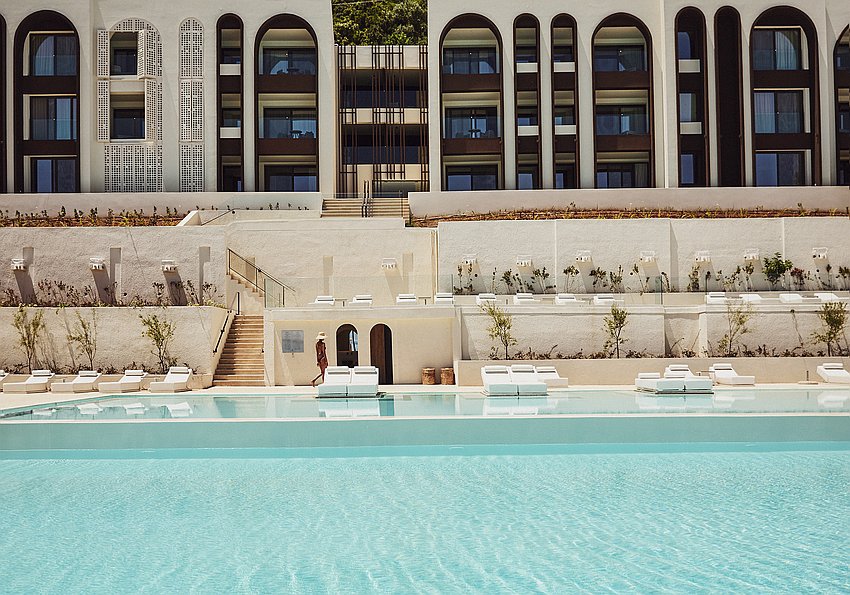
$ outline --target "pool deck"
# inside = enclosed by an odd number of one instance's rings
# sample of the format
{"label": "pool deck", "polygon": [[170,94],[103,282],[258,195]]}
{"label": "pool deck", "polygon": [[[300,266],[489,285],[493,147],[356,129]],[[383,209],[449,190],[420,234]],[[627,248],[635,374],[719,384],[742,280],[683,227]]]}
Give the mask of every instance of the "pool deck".
{"label": "pool deck", "polygon": [[[26,394],[10,394],[0,393],[0,411],[15,410],[23,408],[66,403],[111,396],[120,398],[162,396],[162,394],[144,390],[119,394],[94,392],[70,394],[46,392]],[[228,387],[221,386],[183,392],[178,394],[192,397],[225,395],[232,396],[246,395],[255,396],[279,396],[316,397],[316,389],[308,386]],[[484,396],[481,387],[472,386],[424,385],[381,385],[378,392],[393,394],[422,394],[447,393]],[[787,389],[850,390],[850,386],[821,383],[802,384],[796,383],[782,383],[780,384],[758,384],[744,387],[722,386],[714,386],[715,391],[750,389]],[[635,385],[575,385],[565,389],[554,389],[550,394],[567,393],[572,390],[610,390],[635,392]]]}

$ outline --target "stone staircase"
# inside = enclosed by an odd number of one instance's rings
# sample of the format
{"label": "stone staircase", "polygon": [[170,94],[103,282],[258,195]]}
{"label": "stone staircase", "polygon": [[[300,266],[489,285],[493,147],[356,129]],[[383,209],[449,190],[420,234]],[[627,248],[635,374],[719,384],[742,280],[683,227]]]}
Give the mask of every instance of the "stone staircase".
{"label": "stone staircase", "polygon": [[249,315],[236,315],[232,323],[213,379],[213,386],[265,386],[263,346],[263,316]]}
{"label": "stone staircase", "polygon": [[[366,212],[366,217],[400,217],[406,220],[410,218],[409,204],[407,198],[373,198],[369,200]],[[361,218],[363,214],[363,199],[327,199],[323,200],[322,213],[322,218],[333,217]]]}

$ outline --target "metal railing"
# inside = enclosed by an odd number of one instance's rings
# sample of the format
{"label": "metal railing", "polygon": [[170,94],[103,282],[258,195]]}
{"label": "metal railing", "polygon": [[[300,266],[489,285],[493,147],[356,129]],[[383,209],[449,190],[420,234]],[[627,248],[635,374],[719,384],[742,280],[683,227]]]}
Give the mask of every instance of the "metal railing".
{"label": "metal railing", "polygon": [[[216,345],[213,351],[214,354],[218,352],[220,345],[226,331],[231,314],[238,316],[240,313],[241,300],[240,302],[240,292],[236,292],[236,294],[231,302],[230,306],[227,311],[227,315],[222,326]],[[235,311],[234,308],[234,302],[235,304]]]}
{"label": "metal railing", "polygon": [[227,257],[227,267],[228,273],[239,277],[248,285],[260,293],[264,298],[264,308],[280,308],[285,307],[285,290],[293,291],[293,290],[243,257],[228,248]]}

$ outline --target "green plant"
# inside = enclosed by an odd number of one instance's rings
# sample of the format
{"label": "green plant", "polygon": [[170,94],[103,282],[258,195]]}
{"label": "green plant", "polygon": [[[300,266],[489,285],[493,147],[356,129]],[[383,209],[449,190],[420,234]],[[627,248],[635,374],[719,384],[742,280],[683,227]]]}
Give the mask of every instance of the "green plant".
{"label": "green plant", "polygon": [[603,320],[607,336],[604,346],[604,350],[609,354],[613,351],[617,358],[620,359],[620,346],[629,340],[621,335],[628,323],[628,311],[614,304],[611,308],[610,314],[604,317]]}
{"label": "green plant", "polygon": [[427,43],[427,25],[428,17],[426,0],[375,0],[371,2],[353,2],[349,0],[333,0],[332,4],[335,39],[338,45],[414,45]]}
{"label": "green plant", "polygon": [[565,285],[565,291],[570,292],[574,283],[575,279],[580,275],[579,269],[573,265],[571,265],[563,270],[563,275],[564,274],[566,278]]}
{"label": "green plant", "polygon": [[821,322],[821,329],[817,330],[812,333],[812,338],[815,342],[827,344],[827,355],[832,356],[834,352],[839,355],[842,351],[840,345],[840,340],[845,334],[847,323],[847,314],[846,304],[842,302],[831,302],[823,304],[817,314]]}
{"label": "green plant", "polygon": [[742,348],[741,339],[744,335],[750,333],[751,329],[748,325],[753,316],[752,308],[747,304],[735,304],[727,301],[727,320],[728,332],[722,337],[718,343],[718,348],[722,356],[727,357],[734,357],[738,356]]}
{"label": "green plant", "polygon": [[148,316],[140,315],[139,317],[144,328],[142,335],[143,338],[147,338],[153,343],[154,349],[151,353],[157,357],[160,367],[162,373],[166,373],[169,367],[176,363],[176,359],[171,356],[169,350],[170,343],[174,336],[175,327],[174,323],[170,322],[154,313]]}
{"label": "green plant", "polygon": [[789,260],[783,259],[780,253],[776,252],[772,257],[765,257],[763,263],[763,271],[766,278],[771,285],[771,289],[775,289],[778,283],[783,280],[785,274],[793,270],[793,263]]}
{"label": "green plant", "polygon": [[490,324],[487,329],[488,335],[492,340],[497,341],[504,347],[505,353],[505,359],[510,359],[509,354],[509,348],[517,344],[517,341],[512,334],[512,316],[493,303],[488,302],[481,306],[482,311],[490,318]]}
{"label": "green plant", "polygon": [[540,289],[540,293],[547,294],[550,289],[555,289],[555,285],[549,284],[550,273],[547,270],[545,266],[541,269],[534,269],[532,274],[534,281]]}
{"label": "green plant", "polygon": [[94,370],[94,366],[93,362],[97,351],[97,317],[96,310],[92,307],[91,318],[91,322],[84,319],[78,310],[76,313],[77,321],[73,329],[69,331],[66,337],[69,344],[74,345],[78,351],[88,359],[89,365],[89,370]]}
{"label": "green plant", "polygon": [[619,265],[617,272],[611,271],[608,275],[612,292],[619,293],[624,293],[625,289],[623,284],[624,274],[623,267]]}
{"label": "green plant", "polygon": [[593,280],[592,282],[592,286],[594,290],[607,288],[608,282],[608,272],[598,267],[591,270],[589,274]]}
{"label": "green plant", "polygon": [[700,268],[698,264],[694,264],[688,276],[689,281],[688,288],[688,292],[696,292],[700,291]]}
{"label": "green plant", "polygon": [[43,311],[39,309],[35,310],[30,318],[28,308],[23,305],[19,305],[18,309],[13,318],[13,325],[18,334],[18,344],[27,359],[27,367],[31,373],[35,360],[37,348],[40,342],[42,333],[45,329],[45,325],[43,319]]}

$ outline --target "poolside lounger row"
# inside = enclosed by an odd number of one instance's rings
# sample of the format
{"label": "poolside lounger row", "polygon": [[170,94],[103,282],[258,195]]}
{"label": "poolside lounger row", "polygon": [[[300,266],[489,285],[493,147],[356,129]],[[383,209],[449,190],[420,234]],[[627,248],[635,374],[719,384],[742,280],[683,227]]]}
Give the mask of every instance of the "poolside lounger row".
{"label": "poolside lounger row", "polygon": [[324,382],[318,386],[318,397],[343,397],[347,396],[364,397],[377,397],[379,372],[375,366],[357,366],[353,368],[342,366],[330,366],[325,371]]}
{"label": "poolside lounger row", "polygon": [[547,396],[549,388],[564,388],[568,386],[568,380],[559,376],[556,369],[552,366],[542,366],[537,368],[529,364],[516,364],[511,366],[497,365],[489,365],[481,368],[481,376],[484,388],[484,394],[491,396]]}
{"label": "poolside lounger row", "polygon": [[[799,304],[807,301],[812,302],[820,302],[822,303],[847,301],[847,298],[841,298],[832,292],[815,292],[809,296],[804,296],[799,293],[779,293],[778,298],[779,302],[785,304]],[[770,299],[763,296],[757,293],[741,293],[736,296],[728,294],[725,292],[707,292],[705,298],[706,304],[711,305],[719,305],[728,303],[731,300],[739,300],[745,303],[754,304],[758,304]]]}
{"label": "poolside lounger row", "polygon": [[817,367],[817,373],[824,382],[834,384],[850,384],[850,372],[847,371],[842,363],[825,363]]}
{"label": "poolside lounger row", "polygon": [[697,376],[692,373],[687,365],[681,364],[673,364],[666,368],[663,376],[659,373],[640,373],[635,380],[635,386],[637,390],[661,395],[666,394],[708,394],[713,392],[713,383],[711,378]]}
{"label": "poolside lounger row", "polygon": [[713,377],[715,383],[719,384],[739,386],[751,385],[755,384],[755,376],[744,376],[737,374],[733,367],[730,363],[716,363],[709,368],[709,372]]}
{"label": "poolside lounger row", "polygon": [[[446,292],[439,292],[434,295],[433,302],[436,305],[454,305],[454,294]],[[349,302],[349,305],[356,306],[373,306],[373,297],[367,294],[355,295]],[[414,294],[398,294],[395,301],[396,305],[418,305],[420,299]],[[333,307],[336,302],[335,296],[319,295],[315,299],[310,305],[317,306]],[[494,295],[492,301],[496,300]]]}
{"label": "poolside lounger row", "polygon": [[[55,393],[68,394],[86,393],[97,391],[103,393],[117,393],[136,392],[142,390],[142,381],[148,374],[141,370],[126,370],[122,378],[114,382],[99,382],[102,374],[96,371],[80,371],[77,376],[68,382],[55,382],[55,374],[49,370],[34,370],[28,379],[22,382],[2,382],[3,393],[12,393],[25,394],[51,391]],[[192,376],[192,370],[187,367],[176,366],[170,368],[164,380],[150,383],[149,389],[151,392],[168,393],[189,391],[188,383]]]}

